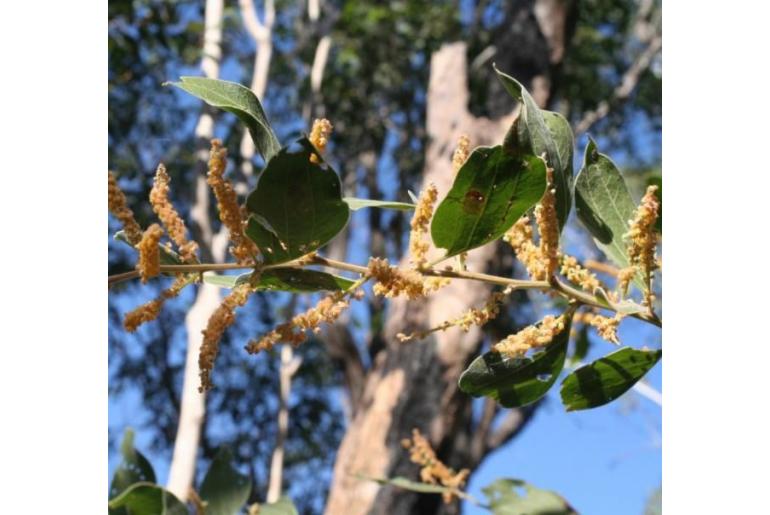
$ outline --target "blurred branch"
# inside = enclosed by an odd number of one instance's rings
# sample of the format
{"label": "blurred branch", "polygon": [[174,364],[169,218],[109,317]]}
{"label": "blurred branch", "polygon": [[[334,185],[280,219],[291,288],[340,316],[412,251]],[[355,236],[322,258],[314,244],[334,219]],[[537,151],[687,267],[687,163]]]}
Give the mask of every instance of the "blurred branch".
{"label": "blurred branch", "polygon": [[[238,0],[244,25],[254,41],[256,46],[251,88],[255,95],[262,101],[266,90],[273,47],[272,42],[272,35],[275,16],[274,0],[266,0],[264,10],[264,22],[260,21],[257,15],[253,0]],[[255,145],[249,133],[245,131],[242,137],[240,148],[242,161],[241,170],[245,178],[250,178],[254,175],[252,160],[255,154]],[[248,187],[245,183],[237,185],[236,190],[242,194],[248,192]]]}
{"label": "blurred branch", "polygon": [[291,345],[283,345],[281,351],[281,362],[279,375],[280,389],[278,421],[278,429],[275,446],[272,456],[270,469],[269,484],[266,499],[269,504],[278,501],[282,491],[282,484],[284,461],[284,449],[288,431],[289,417],[289,398],[291,391],[291,380],[301,365],[302,358],[294,356]]}
{"label": "blurred branch", "polygon": [[483,412],[476,428],[473,432],[470,448],[470,455],[471,463],[479,463],[487,451],[487,439],[489,436],[492,422],[498,410],[497,403],[492,399],[487,396],[484,400]]}
{"label": "blurred branch", "polygon": [[608,100],[601,101],[596,110],[590,111],[585,113],[581,121],[576,125],[574,133],[576,138],[583,134],[593,125],[608,115],[611,109],[626,101],[636,87],[643,72],[648,69],[653,59],[661,49],[662,43],[659,27],[651,37],[646,47],[637,57],[623,75],[620,84],[615,90],[612,97]]}
{"label": "blurred branch", "polygon": [[534,404],[526,407],[507,411],[503,419],[494,431],[487,437],[485,446],[486,450],[485,454],[498,448],[516,436],[527,424],[531,420],[535,410]]}
{"label": "blurred branch", "polygon": [[[201,336],[210,316],[220,303],[219,289],[205,284],[199,287],[195,300],[185,319],[188,338],[178,426],[168,478],[167,488],[181,500],[186,501],[195,476],[196,461],[205,413],[205,394],[199,393],[197,388],[199,375],[198,357],[202,340]],[[206,259],[210,258],[217,262],[223,263],[227,236],[213,234],[209,215],[210,193],[204,173],[197,173],[194,202],[190,210],[190,215],[193,221],[192,229],[201,249],[201,258]],[[221,56],[222,29],[224,0],[205,0],[203,56],[201,66],[205,76],[209,78],[218,78]],[[208,152],[201,143],[213,137],[214,120],[209,110],[204,109],[195,128],[196,142],[201,146],[196,154],[199,170],[205,170]]]}
{"label": "blurred branch", "polygon": [[607,263],[602,262],[591,259],[587,259],[584,263],[586,268],[590,269],[616,277],[618,276],[619,272],[618,268]]}

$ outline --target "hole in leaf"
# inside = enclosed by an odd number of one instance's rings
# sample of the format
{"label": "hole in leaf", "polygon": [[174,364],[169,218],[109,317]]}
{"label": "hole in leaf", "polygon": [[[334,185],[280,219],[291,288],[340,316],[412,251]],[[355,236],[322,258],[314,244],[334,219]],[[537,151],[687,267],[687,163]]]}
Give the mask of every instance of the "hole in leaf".
{"label": "hole in leaf", "polygon": [[540,381],[545,382],[547,382],[551,379],[552,375],[553,374],[547,373],[543,373],[545,374],[539,374],[535,377]]}

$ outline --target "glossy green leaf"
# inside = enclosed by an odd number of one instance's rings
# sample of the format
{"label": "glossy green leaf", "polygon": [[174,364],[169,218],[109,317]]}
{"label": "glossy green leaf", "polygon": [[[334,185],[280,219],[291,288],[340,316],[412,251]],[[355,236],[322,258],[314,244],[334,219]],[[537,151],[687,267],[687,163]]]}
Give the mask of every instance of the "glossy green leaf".
{"label": "glossy green leaf", "polygon": [[[284,291],[296,293],[346,290],[354,284],[353,280],[343,277],[313,270],[281,268],[279,269],[263,270],[256,290],[279,291]],[[220,275],[206,272],[203,276],[204,282],[226,288],[230,288],[249,281],[251,277],[251,273],[236,275]]]}
{"label": "glossy green leaf", "polygon": [[528,91],[515,79],[499,70],[495,67],[495,71],[505,88],[513,98],[521,102],[521,111],[516,123],[511,128],[517,132],[514,138],[525,152],[539,156],[546,152],[548,165],[554,169],[554,186],[556,190],[556,208],[560,229],[566,224],[572,204],[572,160],[574,144],[574,136],[567,120],[559,114],[540,109]]}
{"label": "glossy green leaf", "polygon": [[[305,138],[301,138],[291,145],[282,149],[267,165],[260,177],[256,189],[247,197],[246,206],[251,215],[245,232],[259,247],[266,264],[282,263],[300,257],[321,247],[339,233],[347,224],[350,213],[349,206],[342,200],[340,180],[335,171],[323,162],[313,145]],[[311,162],[310,155],[316,155],[318,163]]]}
{"label": "glossy green leaf", "polygon": [[576,370],[567,376],[561,384],[561,400],[568,411],[587,409],[604,405],[619,397],[628,390],[652,368],[661,358],[662,350],[639,350],[628,347],[624,347]]}
{"label": "glossy green leaf", "polygon": [[201,498],[206,504],[205,515],[237,515],[248,499],[251,492],[251,482],[248,476],[239,473],[232,465],[232,452],[224,446],[218,452],[211,464],[207,473],[202,482],[199,493]]}
{"label": "glossy green leaf", "polygon": [[475,397],[486,396],[496,400],[503,406],[508,408],[526,406],[542,398],[554,384],[564,366],[572,318],[569,314],[565,327],[546,348],[530,357],[511,358],[494,351],[489,351],[476,358],[462,374],[459,380],[459,386],[461,390]]}
{"label": "glossy green leaf", "polygon": [[554,492],[538,488],[524,481],[516,479],[503,478],[497,480],[488,486],[482,489],[488,500],[489,508],[494,515],[577,515],[577,513],[564,498]]}
{"label": "glossy green leaf", "polygon": [[164,84],[177,87],[199,98],[210,105],[235,114],[247,127],[258,151],[267,162],[280,150],[281,146],[267,118],[260,102],[252,90],[242,85],[232,82],[209,78],[184,76],[180,78],[180,82],[169,82]]}
{"label": "glossy green leaf", "polygon": [[142,482],[134,484],[117,497],[109,501],[109,510],[125,509],[129,515],[190,515],[187,507],[176,497],[170,492],[155,484]]}
{"label": "glossy green leaf", "polygon": [[415,204],[392,201],[385,201],[368,199],[364,199],[353,197],[344,197],[343,199],[348,205],[351,210],[357,210],[370,207],[386,209],[390,209],[406,211],[415,209]]}
{"label": "glossy green leaf", "polygon": [[494,147],[480,147],[474,150],[459,171],[452,187],[435,212],[431,226],[431,235],[435,246],[446,249],[446,257],[450,257],[485,244],[502,236],[515,222],[541,199],[546,187],[546,174],[545,163],[538,157],[531,155],[514,156],[498,145]]}
{"label": "glossy green leaf", "polygon": [[259,504],[259,515],[298,515],[298,511],[292,501],[287,496],[281,496],[279,500],[273,503]]}
{"label": "glossy green leaf", "polygon": [[[625,268],[629,266],[626,243],[622,236],[629,231],[629,220],[633,218],[635,207],[624,180],[616,166],[609,157],[599,152],[594,141],[590,139],[585,151],[583,166],[577,176],[575,183],[575,200],[577,216],[592,235],[597,245],[618,267]],[[640,288],[644,287],[641,276],[636,276],[635,282]]]}
{"label": "glossy green leaf", "polygon": [[150,463],[139,451],[134,448],[134,431],[130,428],[126,428],[120,449],[122,460],[118,466],[114,474],[110,486],[109,495],[110,499],[116,497],[136,482],[145,482],[154,483],[156,480],[155,474]]}

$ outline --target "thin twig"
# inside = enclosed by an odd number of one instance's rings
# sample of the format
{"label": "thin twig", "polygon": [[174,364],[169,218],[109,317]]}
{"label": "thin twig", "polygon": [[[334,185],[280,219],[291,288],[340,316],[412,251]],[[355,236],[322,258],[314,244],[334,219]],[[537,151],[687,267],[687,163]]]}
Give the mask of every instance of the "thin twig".
{"label": "thin twig", "polygon": [[[567,300],[574,299],[582,304],[617,312],[618,308],[602,298],[578,290],[556,279],[549,281],[537,281],[513,279],[475,272],[464,271],[426,269],[421,271],[422,275],[430,276],[479,281],[491,284],[509,287],[513,289],[529,289],[545,291],[552,289]],[[276,269],[301,268],[305,265],[313,264],[361,274],[364,280],[368,278],[369,272],[368,268],[363,266],[313,255],[310,259],[302,258],[285,263],[264,266],[263,269]],[[160,265],[160,273],[173,273],[217,271],[254,268],[254,266],[235,263],[216,264]],[[662,321],[653,313],[638,312],[627,315],[662,328]],[[131,272],[108,277],[110,285],[134,276]]]}
{"label": "thin twig", "polygon": [[587,259],[584,263],[586,268],[594,270],[598,272],[605,273],[613,277],[617,277],[619,273],[619,269],[612,265],[591,259]]}

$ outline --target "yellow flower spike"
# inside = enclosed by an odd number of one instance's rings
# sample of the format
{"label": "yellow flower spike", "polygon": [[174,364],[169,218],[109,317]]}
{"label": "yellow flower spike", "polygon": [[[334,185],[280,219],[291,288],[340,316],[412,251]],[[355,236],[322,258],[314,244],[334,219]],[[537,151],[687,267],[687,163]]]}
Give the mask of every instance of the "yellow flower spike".
{"label": "yellow flower spike", "polygon": [[109,170],[108,175],[108,206],[109,210],[121,223],[127,239],[132,245],[138,245],[142,238],[142,229],[136,221],[133,214],[132,210],[128,208],[125,195],[118,185],[117,180],[113,172]]}
{"label": "yellow flower spike", "polygon": [[160,274],[159,244],[164,231],[158,224],[152,224],[142,235],[142,237],[137,247],[139,251],[139,258],[136,267],[139,272],[142,283],[146,283],[151,278]]}
{"label": "yellow flower spike", "polygon": [[641,271],[645,279],[645,297],[644,302],[647,307],[652,309],[653,296],[652,289],[652,280],[653,272],[656,268],[655,250],[657,245],[657,234],[655,230],[655,223],[658,217],[660,205],[657,199],[657,186],[651,185],[647,189],[631,221],[628,233],[623,236],[628,243],[627,252],[631,265]]}
{"label": "yellow flower spike", "polygon": [[225,297],[220,305],[209,318],[206,329],[202,331],[203,337],[199,357],[200,381],[199,392],[203,393],[213,387],[210,376],[218,353],[220,340],[225,331],[235,320],[235,309],[244,305],[253,291],[252,287],[248,284],[242,284],[237,286]]}
{"label": "yellow flower spike", "polygon": [[535,325],[529,326],[497,343],[492,346],[492,350],[500,353],[512,358],[519,357],[525,354],[528,350],[546,346],[553,340],[553,338],[563,331],[565,326],[565,320],[563,315],[558,317],[552,315],[548,315],[541,321],[540,325]]}
{"label": "yellow flower spike", "polygon": [[166,231],[177,246],[180,255],[183,261],[188,262],[195,260],[198,247],[196,242],[187,240],[187,231],[184,222],[171,202],[169,198],[170,184],[170,178],[165,167],[161,162],[157,168],[153,186],[150,193],[150,201],[153,210],[161,221]]}
{"label": "yellow flower spike", "polygon": [[[326,119],[316,119],[313,123],[309,139],[320,155],[324,153],[333,128],[332,124]],[[315,155],[310,155],[310,161],[317,164],[319,161]]]}
{"label": "yellow flower spike", "polygon": [[243,234],[244,222],[234,189],[230,181],[224,177],[226,166],[227,151],[223,148],[221,140],[215,139],[211,141],[211,148],[208,168],[207,182],[212,189],[217,200],[217,206],[220,219],[227,228],[234,246],[230,246],[230,252],[240,264],[252,264],[258,251],[256,245]]}
{"label": "yellow flower spike", "polygon": [[[447,466],[439,460],[427,439],[415,428],[412,432],[412,438],[401,440],[402,446],[410,451],[410,461],[421,466],[420,477],[422,482],[430,484],[439,484],[459,491],[465,484],[470,473],[470,469],[463,469],[457,472]],[[456,492],[442,492],[443,501],[448,504],[456,497]]]}
{"label": "yellow flower spike", "polygon": [[430,243],[425,239],[433,213],[434,207],[438,197],[438,192],[435,184],[430,183],[426,189],[421,192],[410,224],[411,228],[409,244],[410,261],[415,269],[422,269],[427,263],[427,253],[430,248]]}

